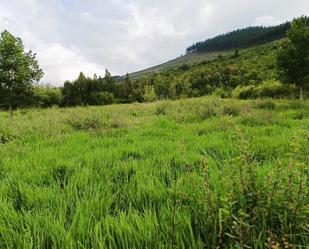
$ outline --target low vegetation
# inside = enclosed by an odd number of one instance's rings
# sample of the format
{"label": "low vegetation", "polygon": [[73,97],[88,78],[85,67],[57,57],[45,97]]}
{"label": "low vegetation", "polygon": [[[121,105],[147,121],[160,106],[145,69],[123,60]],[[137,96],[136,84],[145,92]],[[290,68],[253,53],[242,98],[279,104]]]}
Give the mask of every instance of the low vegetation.
{"label": "low vegetation", "polygon": [[308,220],[309,110],[309,101],[279,100],[233,100],[204,97],[193,99],[158,102],[147,104],[114,105],[102,107],[89,107],[18,110],[11,120],[6,112],[0,112],[0,248],[264,248],[305,248],[308,244]]}
{"label": "low vegetation", "polygon": [[[0,65],[0,107],[6,109],[30,106],[34,107],[67,106],[106,105],[118,103],[150,102],[165,99],[177,99],[215,95],[225,98],[251,99],[260,98],[306,98],[309,90],[309,62],[308,58],[309,44],[308,18],[300,17],[289,24],[285,24],[278,27],[255,29],[250,28],[244,31],[239,31],[214,39],[211,43],[221,51],[214,52],[205,55],[205,60],[198,51],[185,56],[181,60],[199,58],[196,63],[185,63],[181,65],[169,63],[157,70],[153,69],[154,73],[147,74],[143,77],[138,77],[133,73],[133,80],[128,74],[124,77],[113,77],[107,69],[104,77],[99,76],[87,77],[81,72],[76,80],[64,82],[63,88],[34,86],[30,83],[41,78],[43,74],[32,52],[24,52],[21,40],[16,38],[6,31],[1,34],[0,45],[0,57],[3,61]],[[230,39],[237,41],[233,37],[253,39],[267,39],[280,38],[289,27],[287,38],[262,45],[239,50],[222,51],[226,49],[220,46],[221,42],[229,44]],[[247,35],[252,32],[257,36]],[[15,74],[10,74],[11,70]]]}

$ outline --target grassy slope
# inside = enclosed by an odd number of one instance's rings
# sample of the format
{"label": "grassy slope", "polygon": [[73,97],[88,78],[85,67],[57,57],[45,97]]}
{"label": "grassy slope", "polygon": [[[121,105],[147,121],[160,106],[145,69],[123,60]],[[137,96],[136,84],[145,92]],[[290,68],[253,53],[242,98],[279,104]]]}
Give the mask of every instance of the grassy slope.
{"label": "grassy slope", "polygon": [[[182,66],[180,65],[186,64],[191,65],[200,63],[206,61],[211,61],[217,59],[219,55],[226,56],[230,56],[234,54],[234,50],[230,51],[223,51],[204,53],[199,53],[189,54],[161,64],[150,68],[129,74],[132,79],[134,79],[149,75],[160,71],[172,68]],[[268,43],[254,47],[249,48],[240,50],[240,53],[247,52],[256,48],[266,46],[271,46],[282,42],[283,39],[280,40]]]}
{"label": "grassy slope", "polygon": [[135,79],[141,77],[146,76],[153,73],[158,72],[162,70],[175,67],[180,66],[184,64],[190,64],[199,63],[203,61],[210,61],[215,59],[218,58],[218,55],[225,55],[230,53],[232,53],[227,51],[223,51],[221,52],[213,52],[207,53],[191,54],[182,56],[170,61],[161,64],[153,67],[136,72],[129,74],[132,79]]}
{"label": "grassy slope", "polygon": [[[170,102],[62,109],[36,110],[19,110],[11,122],[6,113],[0,113],[0,169],[0,248],[202,248],[202,244],[209,248],[216,248],[222,242],[224,248],[240,247],[247,245],[257,248],[265,248],[265,243],[283,243],[283,239],[294,245],[305,245],[309,242],[304,230],[309,218],[303,212],[309,200],[305,198],[306,191],[305,183],[306,174],[301,174],[309,161],[305,149],[309,142],[303,134],[309,130],[309,101],[302,104],[292,101],[241,101],[199,98]],[[289,153],[297,148],[292,161]],[[244,175],[240,177],[241,168]]]}

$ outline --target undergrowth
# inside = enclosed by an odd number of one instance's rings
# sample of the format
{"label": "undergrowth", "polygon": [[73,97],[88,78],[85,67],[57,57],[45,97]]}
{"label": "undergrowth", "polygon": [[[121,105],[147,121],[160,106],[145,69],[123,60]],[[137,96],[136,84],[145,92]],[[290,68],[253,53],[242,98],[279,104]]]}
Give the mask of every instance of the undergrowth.
{"label": "undergrowth", "polygon": [[299,103],[295,101],[277,100],[240,101],[211,98],[199,98],[172,102],[164,101],[156,103],[77,108],[17,111],[12,120],[4,113],[0,113],[1,120],[0,131],[0,248],[223,248],[306,248],[308,244],[308,195],[309,135],[308,102]]}

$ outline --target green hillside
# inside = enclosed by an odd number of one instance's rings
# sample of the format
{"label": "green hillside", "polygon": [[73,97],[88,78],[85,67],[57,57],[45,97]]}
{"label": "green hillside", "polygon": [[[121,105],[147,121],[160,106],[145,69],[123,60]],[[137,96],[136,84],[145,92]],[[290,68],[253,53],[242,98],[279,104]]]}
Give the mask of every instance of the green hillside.
{"label": "green hillside", "polygon": [[[184,97],[195,97],[212,94],[218,94],[222,97],[252,98],[261,97],[270,97],[297,96],[294,87],[283,86],[280,80],[276,66],[276,56],[280,47],[284,40],[277,41],[254,47],[240,50],[233,50],[224,52],[198,53],[189,54],[175,60],[133,75],[136,79],[132,84],[139,88],[145,85],[153,89],[157,98],[168,98],[172,99]],[[143,94],[139,99],[143,100]]]}
{"label": "green hillside", "polygon": [[249,27],[242,29],[235,30],[226,34],[222,34],[204,41],[198,42],[186,49],[186,54],[173,60],[167,62],[147,69],[132,73],[129,75],[134,79],[154,73],[167,68],[179,66],[184,63],[189,64],[199,63],[203,61],[207,61],[215,59],[220,55],[228,55],[232,51],[236,49],[242,49],[251,47],[255,47],[283,39],[286,37],[286,34],[289,29],[291,24],[290,21],[276,26],[264,27]]}
{"label": "green hillside", "polygon": [[209,61],[217,59],[219,55],[224,55],[229,54],[234,52],[222,51],[220,52],[213,52],[194,54],[187,54],[172,60],[156,66],[136,72],[130,73],[129,75],[132,79],[136,79],[142,77],[150,75],[150,74],[159,72],[165,69],[176,67],[180,66],[184,64],[192,64],[199,63],[203,61]]}
{"label": "green hillside", "polygon": [[[191,65],[198,64],[202,62],[211,61],[218,59],[218,56],[226,56],[228,57],[233,55],[235,51],[235,49],[230,49],[230,50],[210,52],[190,53],[184,55],[175,59],[156,66],[145,69],[137,72],[131,73],[128,75],[133,79],[139,79],[137,78],[148,76],[154,73],[157,73],[161,71],[178,67],[184,64]],[[255,46],[250,47],[252,48],[238,49],[242,53],[246,53],[255,49],[255,48],[264,47],[271,47],[274,45],[279,45],[285,39],[278,39],[278,40]]]}

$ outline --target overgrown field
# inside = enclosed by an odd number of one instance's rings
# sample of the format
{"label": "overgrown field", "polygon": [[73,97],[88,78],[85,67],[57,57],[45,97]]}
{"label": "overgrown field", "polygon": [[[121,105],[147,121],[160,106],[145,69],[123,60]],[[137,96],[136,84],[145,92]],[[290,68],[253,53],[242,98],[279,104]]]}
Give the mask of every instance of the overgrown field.
{"label": "overgrown field", "polygon": [[11,121],[6,112],[0,112],[0,248],[226,248],[308,248],[309,234],[308,166],[309,162],[309,101],[266,100],[246,101],[224,100],[207,97],[170,102],[61,109],[18,110]]}

